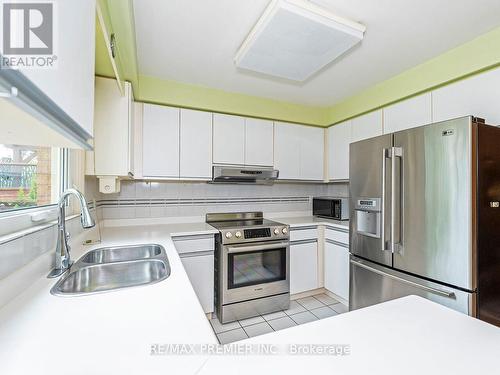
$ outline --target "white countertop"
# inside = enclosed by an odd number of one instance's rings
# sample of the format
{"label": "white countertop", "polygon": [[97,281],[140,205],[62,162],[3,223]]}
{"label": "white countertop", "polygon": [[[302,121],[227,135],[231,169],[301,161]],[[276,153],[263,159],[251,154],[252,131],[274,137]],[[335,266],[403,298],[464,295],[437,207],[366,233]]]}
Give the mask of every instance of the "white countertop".
{"label": "white countertop", "polygon": [[327,355],[260,355],[211,357],[199,373],[201,375],[240,374],[309,374],[313,375],[324,374],[383,374],[408,375],[437,374],[470,375],[479,371],[485,374],[498,373],[498,356],[500,352],[500,329],[417,296],[410,296],[366,308],[241,341],[241,345],[254,344],[274,344],[277,350],[284,353],[288,352],[291,344],[312,344],[317,345],[347,344],[350,348],[350,355],[341,356]]}
{"label": "white countertop", "polygon": [[21,374],[163,374],[174,368],[174,373],[193,374],[204,361],[203,357],[152,358],[149,354],[153,343],[183,343],[216,344],[217,340],[192,288],[170,237],[171,232],[179,235],[214,233],[214,229],[204,223],[181,225],[130,226],[118,228],[105,228],[102,233],[103,243],[96,245],[72,250],[74,260],[85,252],[96,247],[157,242],[165,248],[171,267],[170,278],[156,284],[143,287],[132,288],[106,293],[75,297],[57,297],[48,293],[57,280],[43,277],[24,292],[0,310],[0,371],[2,375]]}
{"label": "white countertop", "polygon": [[165,355],[151,356],[151,346],[155,344],[217,344],[216,338],[191,286],[171,240],[171,236],[217,233],[214,229],[204,223],[114,227],[103,230],[103,244],[73,250],[74,258],[93,248],[102,246],[153,242],[164,245],[173,271],[168,279],[153,285],[94,295],[68,298],[52,296],[49,291],[55,282],[44,277],[0,310],[0,371],[1,375],[20,374],[122,374],[223,374],[296,373],[302,375],[306,372],[352,374],[377,373],[445,373],[464,374],[480,368],[486,373],[494,373],[497,368],[497,356],[500,351],[500,329],[417,297],[408,297],[246,340],[242,344],[273,343],[284,351],[288,344],[350,344],[351,354],[343,357],[327,356],[210,356],[205,354],[179,356]]}
{"label": "white countertop", "polygon": [[344,229],[349,229],[349,221],[341,221],[324,218],[313,216],[295,216],[293,217],[271,217],[271,219],[282,223],[290,225],[292,228],[296,227],[316,225],[322,225]]}

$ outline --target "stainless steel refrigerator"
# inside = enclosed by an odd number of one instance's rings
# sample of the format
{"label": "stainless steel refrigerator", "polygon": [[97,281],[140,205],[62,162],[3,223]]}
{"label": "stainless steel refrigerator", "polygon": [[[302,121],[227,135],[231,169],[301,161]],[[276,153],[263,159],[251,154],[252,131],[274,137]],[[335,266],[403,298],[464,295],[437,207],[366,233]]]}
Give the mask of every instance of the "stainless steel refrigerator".
{"label": "stainless steel refrigerator", "polygon": [[350,144],[350,194],[351,198],[350,245],[350,310],[356,309],[411,294],[419,295],[462,312],[500,326],[500,128],[483,124],[482,120],[469,116],[381,136]]}

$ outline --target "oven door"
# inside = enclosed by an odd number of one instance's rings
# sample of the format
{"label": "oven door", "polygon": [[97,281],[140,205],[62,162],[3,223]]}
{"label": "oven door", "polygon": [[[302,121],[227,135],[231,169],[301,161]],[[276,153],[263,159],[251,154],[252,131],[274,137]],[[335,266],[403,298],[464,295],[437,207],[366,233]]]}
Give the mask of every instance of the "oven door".
{"label": "oven door", "polygon": [[250,245],[227,245],[223,246],[223,267],[222,272],[223,304],[239,302],[289,292],[289,241],[280,241],[278,242],[266,242],[254,243]]}

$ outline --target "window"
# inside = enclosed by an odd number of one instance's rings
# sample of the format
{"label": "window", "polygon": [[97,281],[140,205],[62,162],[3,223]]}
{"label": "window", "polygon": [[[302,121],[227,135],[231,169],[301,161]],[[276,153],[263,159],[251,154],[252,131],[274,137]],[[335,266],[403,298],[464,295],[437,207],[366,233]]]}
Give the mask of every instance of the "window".
{"label": "window", "polygon": [[67,151],[58,148],[35,146],[0,144],[0,213],[4,212],[50,205],[56,203],[67,181],[67,163],[65,157]]}

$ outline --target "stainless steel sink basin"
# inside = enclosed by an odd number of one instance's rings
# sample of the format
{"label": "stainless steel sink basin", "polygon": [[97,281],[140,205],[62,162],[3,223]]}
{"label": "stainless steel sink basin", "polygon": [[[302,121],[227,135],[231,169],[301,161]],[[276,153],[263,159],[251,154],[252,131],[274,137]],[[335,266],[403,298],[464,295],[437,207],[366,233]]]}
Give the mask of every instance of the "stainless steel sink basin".
{"label": "stainless steel sink basin", "polygon": [[85,263],[96,264],[127,261],[134,260],[154,258],[162,254],[163,249],[160,245],[152,244],[146,245],[139,245],[115,247],[109,247],[96,249],[89,252],[81,258],[81,262]]}
{"label": "stainless steel sink basin", "polygon": [[103,248],[90,251],[77,261],[61,278],[51,289],[52,294],[58,296],[79,296],[112,291],[119,289],[153,284],[164,280],[170,276],[170,266],[164,248],[159,245],[140,245]]}

